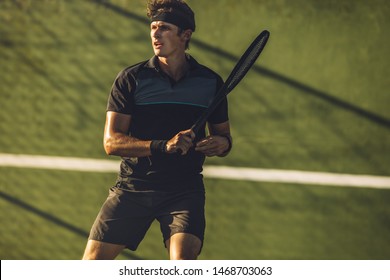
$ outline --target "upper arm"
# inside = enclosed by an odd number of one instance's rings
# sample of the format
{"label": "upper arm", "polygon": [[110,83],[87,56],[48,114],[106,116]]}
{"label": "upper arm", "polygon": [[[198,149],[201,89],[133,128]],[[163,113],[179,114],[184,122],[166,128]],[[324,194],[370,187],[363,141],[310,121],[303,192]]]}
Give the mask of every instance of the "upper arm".
{"label": "upper arm", "polygon": [[129,129],[130,129],[131,119],[131,115],[123,114],[111,111],[106,112],[106,119],[104,133],[104,138],[105,142],[116,134],[122,134],[128,135]]}

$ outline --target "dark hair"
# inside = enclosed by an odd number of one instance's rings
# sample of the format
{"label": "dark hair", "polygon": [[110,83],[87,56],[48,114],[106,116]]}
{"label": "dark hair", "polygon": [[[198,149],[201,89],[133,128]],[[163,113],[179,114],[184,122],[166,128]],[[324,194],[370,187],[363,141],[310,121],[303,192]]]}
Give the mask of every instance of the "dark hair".
{"label": "dark hair", "polygon": [[[194,13],[190,7],[182,0],[148,0],[147,7],[147,15],[151,21],[157,20],[166,21],[174,24],[179,27],[178,35],[181,35],[185,30],[190,29],[194,32],[196,27],[195,24],[195,18]],[[186,49],[188,49],[190,40],[186,41]],[[167,20],[167,18],[174,19],[173,21]]]}

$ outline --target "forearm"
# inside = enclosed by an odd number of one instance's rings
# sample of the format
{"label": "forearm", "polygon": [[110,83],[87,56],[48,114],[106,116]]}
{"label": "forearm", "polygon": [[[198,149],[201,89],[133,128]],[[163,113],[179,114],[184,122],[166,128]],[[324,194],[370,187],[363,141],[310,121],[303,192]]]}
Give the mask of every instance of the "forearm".
{"label": "forearm", "polygon": [[138,139],[134,137],[119,133],[112,135],[104,139],[104,149],[108,155],[112,155],[124,157],[145,157],[151,155],[151,151],[150,146],[151,142],[150,140],[146,141]]}
{"label": "forearm", "polygon": [[122,133],[113,133],[107,134],[110,135],[104,138],[104,146],[105,150],[108,155],[114,155],[124,157],[143,157],[164,153],[170,154],[180,152],[183,156],[187,153],[189,148],[192,146],[192,141],[195,136],[191,130],[180,132],[171,139],[165,141],[156,139],[144,141],[127,135]]}

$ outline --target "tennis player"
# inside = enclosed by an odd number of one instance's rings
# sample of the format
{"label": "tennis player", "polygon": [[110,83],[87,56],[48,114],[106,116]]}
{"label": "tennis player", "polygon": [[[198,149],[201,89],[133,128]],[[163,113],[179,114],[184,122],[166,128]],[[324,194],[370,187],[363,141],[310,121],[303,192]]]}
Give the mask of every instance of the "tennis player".
{"label": "tennis player", "polygon": [[204,126],[197,135],[189,129],[209,104],[223,82],[220,76],[208,68],[198,63],[193,57],[186,53],[195,25],[194,13],[183,0],[150,0],[147,7],[147,14],[150,19],[151,41],[155,55],[151,59],[127,68],[120,72],[114,82],[108,100],[104,138],[104,148],[108,155],[120,156],[122,160],[117,181],[110,189],[108,197],[101,208],[91,229],[83,259],[115,259],[120,252],[126,248],[135,251],[154,220],[159,221],[162,234],[163,243],[167,249],[170,259],[197,259],[203,246],[205,227],[205,191],[202,174],[202,167],[206,156],[226,156],[232,147],[228,117],[228,106],[226,97],[208,119],[208,135]]}

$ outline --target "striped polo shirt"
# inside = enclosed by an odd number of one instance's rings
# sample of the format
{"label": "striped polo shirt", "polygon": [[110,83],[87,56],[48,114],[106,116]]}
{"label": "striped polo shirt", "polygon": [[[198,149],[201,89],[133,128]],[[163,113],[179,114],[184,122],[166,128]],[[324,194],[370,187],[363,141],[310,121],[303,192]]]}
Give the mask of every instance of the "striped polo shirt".
{"label": "striped polo shirt", "polygon": [[[187,55],[189,70],[183,78],[175,82],[159,68],[158,60],[156,56],[148,60],[129,67],[119,73],[112,87],[108,101],[107,110],[132,115],[129,135],[142,140],[169,140],[179,132],[190,128],[201,114],[208,106],[223,82],[220,76],[208,68],[200,64],[192,57]],[[204,155],[192,149],[184,156],[174,154],[158,155],[136,158],[123,158],[119,175],[118,183],[125,184],[131,190],[167,190],[181,188],[191,188],[195,186],[183,186],[183,182],[199,182],[205,157]],[[207,121],[214,124],[222,123],[228,120],[227,100],[225,98]],[[195,141],[205,137],[205,127],[199,131]]]}

